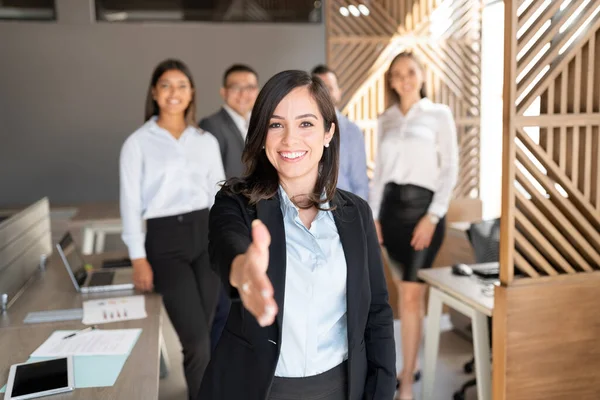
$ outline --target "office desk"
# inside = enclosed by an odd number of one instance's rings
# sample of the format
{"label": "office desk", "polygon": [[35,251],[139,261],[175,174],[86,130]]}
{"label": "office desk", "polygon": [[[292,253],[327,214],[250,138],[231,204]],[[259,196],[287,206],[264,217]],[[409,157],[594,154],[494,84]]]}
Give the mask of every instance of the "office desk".
{"label": "office desk", "polygon": [[122,232],[122,223],[120,217],[119,203],[103,203],[101,204],[85,204],[79,207],[76,213],[70,222],[71,226],[81,228],[83,235],[83,241],[81,249],[83,254],[103,253],[106,234],[117,234]]}
{"label": "office desk", "polygon": [[[446,304],[454,309],[471,318],[472,325],[478,400],[491,400],[491,367],[488,324],[487,317],[491,317],[494,305],[493,290],[490,295],[483,292],[485,284],[474,275],[469,277],[459,276],[452,274],[451,267],[420,270],[417,276],[430,285],[428,313],[425,335],[422,400],[428,400],[432,398],[435,379],[435,372],[439,345],[440,325],[443,304]],[[497,262],[487,264],[478,264],[477,267],[497,267]]]}
{"label": "office desk", "polygon": [[[49,258],[46,270],[37,272],[34,278],[7,313],[0,316],[0,386],[7,382],[10,365],[27,360],[32,352],[55,330],[81,329],[86,326],[79,321],[71,321],[31,324],[24,324],[23,320],[28,312],[74,308],[81,308],[82,300],[132,295],[134,291],[120,291],[82,295],[76,292],[65,269],[58,256],[55,254]],[[158,399],[159,366],[162,318],[161,312],[162,300],[159,295],[151,294],[145,296],[147,319],[128,321],[101,325],[107,329],[118,329],[141,328],[142,332],[113,387],[77,389],[71,394],[53,396],[52,399]],[[101,263],[101,255],[88,258],[93,263]]]}

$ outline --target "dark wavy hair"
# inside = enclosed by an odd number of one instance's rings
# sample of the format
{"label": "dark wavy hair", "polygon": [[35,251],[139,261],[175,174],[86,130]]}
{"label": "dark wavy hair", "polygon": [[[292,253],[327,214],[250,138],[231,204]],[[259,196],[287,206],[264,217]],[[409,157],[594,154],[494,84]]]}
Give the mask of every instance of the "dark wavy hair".
{"label": "dark wavy hair", "polygon": [[147,92],[147,96],[145,108],[145,117],[144,121],[148,121],[151,117],[159,115],[159,108],[157,103],[153,97],[152,91],[156,86],[159,79],[166,71],[177,70],[183,73],[189,79],[192,90],[192,98],[185,112],[185,118],[187,125],[197,127],[196,118],[196,94],[194,81],[191,73],[186,64],[179,60],[175,59],[167,59],[158,64],[153,71],[149,87]]}
{"label": "dark wavy hair", "polygon": [[[385,74],[385,82],[386,90],[388,98],[388,106],[400,102],[400,97],[396,91],[392,88],[390,83],[391,79],[391,71],[394,64],[399,60],[403,58],[407,58],[412,60],[416,63],[423,73],[425,72],[423,65],[413,52],[409,51],[403,51],[394,57],[388,69]],[[424,82],[420,90],[420,97],[425,99],[426,95],[426,91],[425,84]]]}
{"label": "dark wavy hair", "polygon": [[277,171],[268,159],[264,149],[270,121],[278,104],[293,90],[300,87],[306,87],[317,104],[324,121],[324,128],[326,132],[335,124],[334,134],[319,163],[319,173],[313,192],[307,194],[307,201],[296,205],[301,208],[310,208],[314,206],[321,209],[324,204],[333,200],[337,184],[340,146],[339,129],[334,104],[324,83],[318,78],[313,77],[305,71],[295,70],[287,70],[279,73],[272,77],[260,91],[252,111],[248,132],[242,157],[246,170],[243,177],[229,179],[224,186],[224,190],[237,194],[241,193],[248,198],[250,204],[255,204],[262,199],[269,199],[276,195],[279,185],[279,177]]}

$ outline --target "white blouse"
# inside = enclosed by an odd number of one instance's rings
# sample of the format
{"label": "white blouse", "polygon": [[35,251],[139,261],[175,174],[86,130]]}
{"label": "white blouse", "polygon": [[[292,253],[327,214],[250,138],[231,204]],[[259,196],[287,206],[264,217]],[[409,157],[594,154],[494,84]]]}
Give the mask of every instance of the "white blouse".
{"label": "white blouse", "polygon": [[378,118],[378,151],[374,173],[370,191],[369,202],[373,212],[374,219],[378,219],[385,185],[390,182],[398,184],[411,184],[427,188],[435,193],[428,212],[441,218],[446,214],[458,174],[458,149],[456,127],[451,111],[446,105],[433,103],[426,97],[417,102],[404,116],[397,104],[389,108]]}
{"label": "white blouse", "polygon": [[156,124],[156,117],[154,117],[127,138],[122,148],[120,158],[120,205],[123,228],[122,238],[128,248],[130,258],[134,259],[146,257],[145,246],[145,234],[143,228],[143,220],[160,217],[171,216],[212,207],[215,195],[219,188],[218,183],[225,179],[218,142],[210,133],[199,131],[196,127],[188,126],[179,139],[175,139],[170,133]]}

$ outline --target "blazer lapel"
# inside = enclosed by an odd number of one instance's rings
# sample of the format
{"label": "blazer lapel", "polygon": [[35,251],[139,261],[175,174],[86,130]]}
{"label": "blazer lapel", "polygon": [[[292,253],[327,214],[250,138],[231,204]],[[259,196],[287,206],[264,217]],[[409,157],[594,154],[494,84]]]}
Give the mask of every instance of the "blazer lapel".
{"label": "blazer lapel", "polygon": [[[271,242],[269,250],[269,265],[267,274],[274,288],[274,298],[278,306],[278,313],[276,319],[280,328],[282,324],[284,306],[285,288],[286,264],[286,246],[285,231],[282,212],[280,206],[279,195],[275,195],[272,199],[266,200],[262,200],[257,203],[257,217],[265,224],[269,231],[271,236]],[[281,343],[281,330],[279,329],[277,344]]]}
{"label": "blazer lapel", "polygon": [[244,140],[242,134],[233,120],[226,110],[222,107],[221,112],[222,117],[225,122],[225,125],[229,131],[229,133],[232,138],[240,147],[243,150],[245,146]]}
{"label": "blazer lapel", "polygon": [[361,228],[360,217],[357,207],[353,204],[345,201],[337,191],[333,202],[336,208],[333,212],[334,218],[338,231],[344,252],[347,265],[347,318],[349,349],[353,348],[355,341],[360,338],[357,335],[356,328],[358,324],[359,309],[361,297],[361,286],[366,259],[364,233]]}

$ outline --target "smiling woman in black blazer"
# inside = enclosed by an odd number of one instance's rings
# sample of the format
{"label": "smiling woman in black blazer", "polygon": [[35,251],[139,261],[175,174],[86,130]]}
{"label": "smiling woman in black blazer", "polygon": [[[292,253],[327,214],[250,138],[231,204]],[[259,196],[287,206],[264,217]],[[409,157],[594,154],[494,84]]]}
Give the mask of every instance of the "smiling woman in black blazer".
{"label": "smiling woman in black blazer", "polygon": [[209,216],[209,251],[213,266],[220,275],[233,302],[224,331],[204,376],[198,399],[264,400],[287,399],[355,400],[370,399],[392,400],[395,388],[395,349],[392,312],[389,305],[379,246],[371,211],[367,203],[355,195],[336,189],[339,153],[339,133],[334,106],[323,83],[302,71],[284,71],[271,78],[259,95],[252,113],[243,159],[246,166],[246,177],[228,181],[217,195]]}

